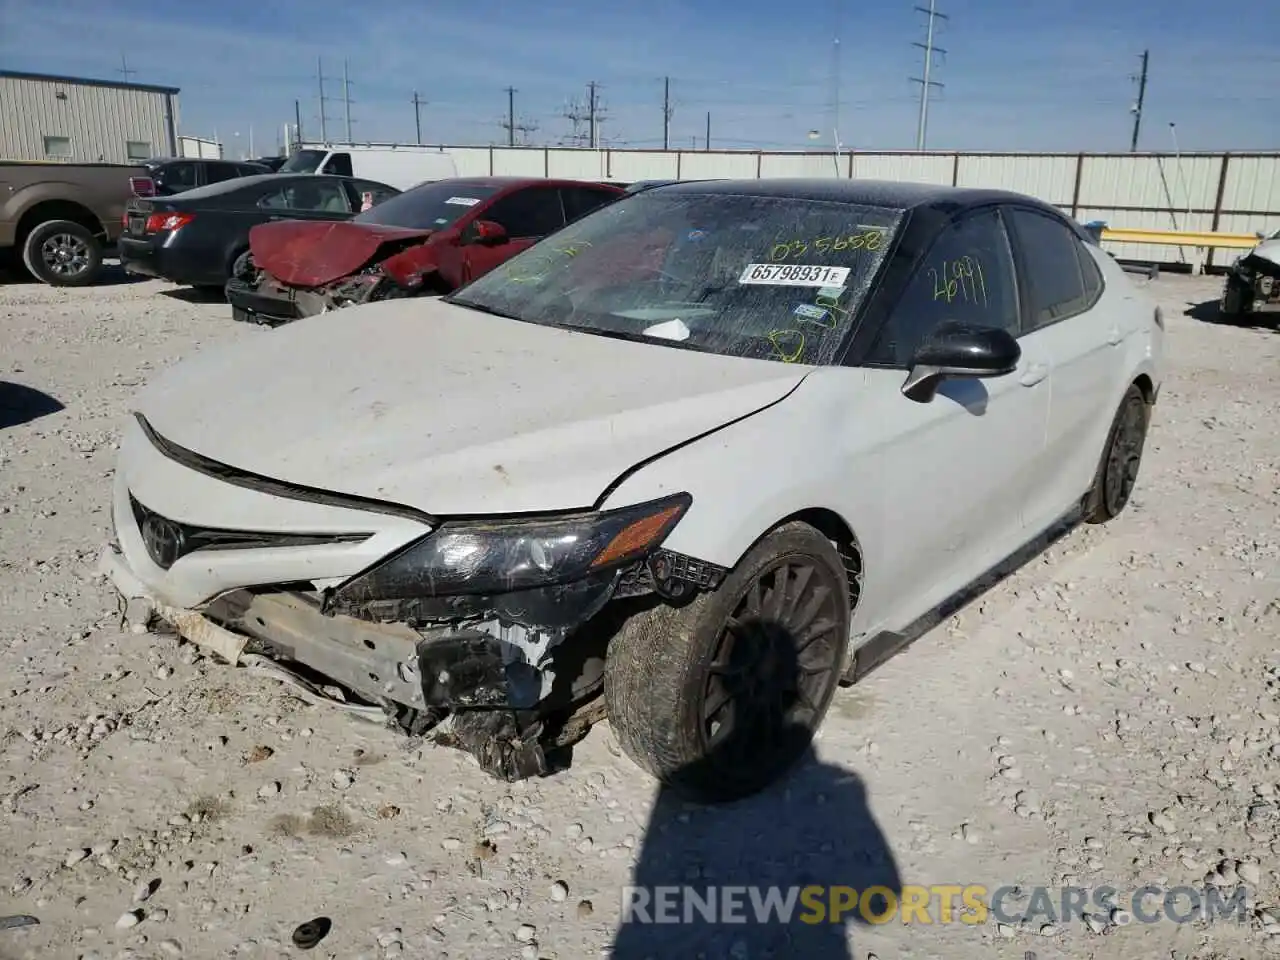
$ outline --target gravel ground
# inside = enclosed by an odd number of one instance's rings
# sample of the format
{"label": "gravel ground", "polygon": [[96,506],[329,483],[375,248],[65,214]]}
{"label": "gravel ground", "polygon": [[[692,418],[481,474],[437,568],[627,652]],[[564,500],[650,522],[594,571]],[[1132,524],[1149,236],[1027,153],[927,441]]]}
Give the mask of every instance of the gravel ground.
{"label": "gravel ground", "polygon": [[[34,914],[40,925],[0,931],[0,958],[279,957],[298,953],[290,938],[298,923],[325,916],[333,926],[311,955],[335,958],[572,958],[598,955],[839,958],[1254,958],[1280,945],[1280,853],[1280,655],[1280,443],[1276,429],[1280,334],[1204,323],[1185,311],[1218,296],[1218,279],[1166,276],[1151,284],[1167,311],[1171,364],[1134,501],[1115,524],[1074,531],[835,702],[812,761],[779,788],[730,810],[692,809],[660,793],[621,753],[603,724],[579,746],[572,769],[548,779],[508,786],[486,778],[467,757],[295,699],[273,680],[205,660],[172,637],[122,632],[115,599],[92,568],[109,525],[108,498],[118,429],[132,393],[151,373],[210,343],[272,334],[230,322],[228,308],[159,282],[119,282],[68,292],[22,282],[0,286],[0,606],[0,914]],[[1248,886],[1247,922],[1143,923],[1101,906],[1083,919],[1034,915],[1026,922],[930,923],[619,928],[622,886],[640,884],[898,884],[1022,885],[1004,909],[1027,908],[1035,887]]]}

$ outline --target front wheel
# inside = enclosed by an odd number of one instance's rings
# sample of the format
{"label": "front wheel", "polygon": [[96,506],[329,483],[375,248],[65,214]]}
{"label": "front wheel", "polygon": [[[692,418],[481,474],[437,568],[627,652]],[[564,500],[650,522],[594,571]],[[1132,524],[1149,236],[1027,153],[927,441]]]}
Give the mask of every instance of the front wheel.
{"label": "front wheel", "polygon": [[27,236],[23,244],[23,261],[28,271],[39,281],[54,286],[84,286],[92,283],[101,275],[103,254],[102,245],[92,231],[81,224],[72,221],[56,220],[38,224]]}
{"label": "front wheel", "polygon": [[631,619],[608,645],[604,685],[609,721],[623,749],[637,764],[682,795],[699,802],[727,802],[754,794],[785,774],[806,752],[829,706],[845,664],[850,618],[848,584],[841,557],[833,544],[806,523],[789,523],[764,537],[715,591],[681,607],[664,606]]}
{"label": "front wheel", "polygon": [[1151,409],[1140,389],[1132,384],[1126,392],[1113,421],[1093,486],[1086,498],[1084,513],[1085,522],[1097,524],[1106,522],[1119,514],[1127,504],[1136,483],[1148,429]]}

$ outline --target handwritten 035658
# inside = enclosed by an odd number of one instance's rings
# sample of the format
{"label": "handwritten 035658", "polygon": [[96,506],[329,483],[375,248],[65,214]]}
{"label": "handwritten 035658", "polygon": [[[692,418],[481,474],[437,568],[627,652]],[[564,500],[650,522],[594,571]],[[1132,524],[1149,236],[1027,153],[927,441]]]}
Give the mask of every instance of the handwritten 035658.
{"label": "handwritten 035658", "polygon": [[883,230],[867,228],[851,234],[818,237],[811,240],[796,239],[780,241],[771,248],[770,260],[776,262],[802,256],[811,250],[821,254],[836,252],[863,250],[874,252],[881,250],[886,242],[886,234]]}

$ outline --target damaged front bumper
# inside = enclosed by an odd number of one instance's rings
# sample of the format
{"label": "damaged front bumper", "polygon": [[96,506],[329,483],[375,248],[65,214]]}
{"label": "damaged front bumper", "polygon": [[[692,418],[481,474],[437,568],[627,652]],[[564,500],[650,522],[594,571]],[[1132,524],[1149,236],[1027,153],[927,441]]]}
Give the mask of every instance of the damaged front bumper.
{"label": "damaged front bumper", "polygon": [[270,326],[276,326],[322,312],[324,307],[323,299],[313,292],[288,289],[269,289],[238,278],[231,278],[225,286],[225,295],[232,308],[233,318],[238,321],[257,323]]}
{"label": "damaged front bumper", "polygon": [[[118,545],[109,542],[101,552],[99,568],[126,601],[136,601],[189,642],[226,662],[267,674],[293,687],[305,700],[332,704],[361,717],[382,721],[415,737],[431,733],[436,742],[470,752],[487,773],[509,782],[557,770],[566,751],[605,715],[601,693],[606,639],[597,631],[573,629],[591,620],[606,603],[653,592],[653,568],[662,576],[661,589],[668,594],[710,584],[720,571],[660,551],[644,563],[616,572],[604,589],[537,591],[544,606],[559,600],[562,627],[544,632],[480,616],[446,622],[377,622],[326,609],[325,594],[278,589],[229,591],[197,610],[168,605],[134,575]],[[594,625],[607,633],[609,617],[601,617]]]}

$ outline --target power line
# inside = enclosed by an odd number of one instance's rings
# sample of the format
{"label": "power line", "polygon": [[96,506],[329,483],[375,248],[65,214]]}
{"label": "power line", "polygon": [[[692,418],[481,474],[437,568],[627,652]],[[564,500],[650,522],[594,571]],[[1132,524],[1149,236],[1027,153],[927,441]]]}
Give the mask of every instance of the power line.
{"label": "power line", "polygon": [[128,83],[130,74],[135,74],[139,72],[128,67],[126,56],[122,53],[121,58],[121,62],[122,66],[120,70],[116,71],[122,74],[124,83]]}
{"label": "power line", "polygon": [[[564,138],[564,142],[598,148],[600,144],[599,129],[607,117],[599,101],[598,91],[601,85],[592,80],[588,85],[587,101],[585,105],[580,101],[572,101],[565,109],[562,115],[572,123],[572,132]],[[586,129],[584,134],[583,129],[585,124]]]}
{"label": "power line", "polygon": [[1145,93],[1148,73],[1149,51],[1145,50],[1141,56],[1141,70],[1140,75],[1134,78],[1138,83],[1138,93],[1136,102],[1132,108],[1134,119],[1131,142],[1131,152],[1136,152],[1145,97]]}
{"label": "power line", "polygon": [[925,150],[928,106],[932,87],[941,88],[945,85],[930,79],[934,51],[945,55],[945,49],[938,47],[934,44],[935,20],[939,19],[948,20],[947,16],[936,11],[936,0],[929,0],[929,8],[917,6],[915,10],[928,14],[926,43],[916,42],[912,45],[924,50],[923,78],[910,78],[921,85],[917,140],[917,151]]}

